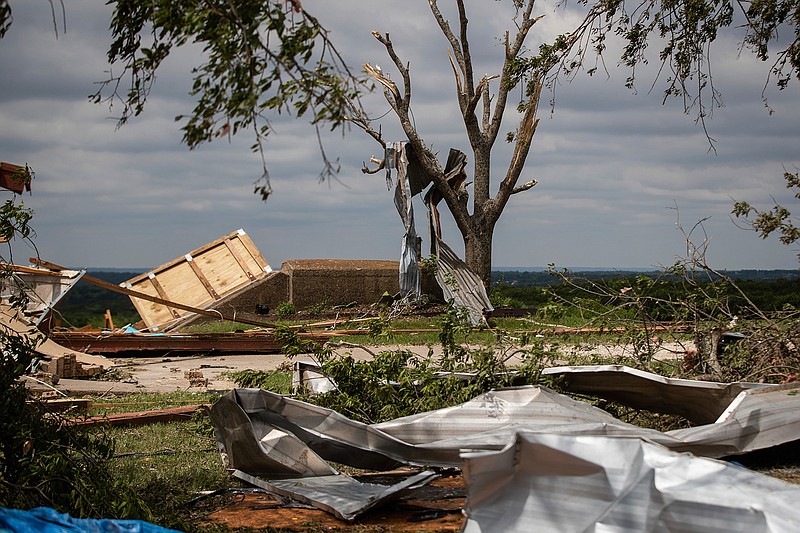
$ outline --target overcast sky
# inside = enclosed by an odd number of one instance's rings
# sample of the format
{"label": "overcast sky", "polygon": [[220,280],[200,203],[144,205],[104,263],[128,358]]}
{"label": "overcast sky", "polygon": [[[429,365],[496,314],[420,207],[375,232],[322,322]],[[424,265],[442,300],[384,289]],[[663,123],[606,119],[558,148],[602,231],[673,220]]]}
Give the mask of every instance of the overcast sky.
{"label": "overcast sky", "polygon": [[[321,166],[314,130],[305,122],[278,118],[266,149],[274,194],[265,204],[253,192],[253,183],[260,175],[260,159],[249,150],[252,137],[216,141],[191,152],[181,144],[180,124],[173,117],[192,111],[190,70],[199,57],[196,50],[182,50],[169,59],[158,79],[144,113],[117,131],[114,110],[87,101],[105,75],[110,10],[103,0],[64,1],[67,25],[55,34],[48,2],[12,1],[14,24],[0,44],[0,161],[30,165],[36,173],[32,195],[22,198],[35,212],[36,245],[43,259],[73,267],[155,267],[241,227],[246,230],[274,269],[285,260],[313,258],[398,259],[403,228],[382,175],[362,175],[361,163],[380,152],[379,145],[356,130],[327,137],[325,150],[343,164],[338,182],[319,184],[316,178]],[[521,182],[536,178],[540,185],[513,197],[496,228],[494,266],[655,267],[673,264],[686,250],[677,221],[688,230],[701,219],[709,241],[708,260],[717,269],[797,268],[797,251],[738,228],[729,216],[734,198],[767,209],[774,199],[792,208],[797,204],[783,182],[783,171],[800,168],[800,90],[796,79],[784,92],[768,86],[771,116],[760,99],[767,69],[745,53],[737,59],[735,39],[724,37],[722,47],[728,52],[714,57],[715,86],[723,93],[725,107],[715,110],[708,126],[717,150],[711,153],[704,132],[675,100],[661,106],[661,88],[648,92],[653,76],[642,70],[636,93],[624,87],[626,72],[614,69],[615,60],[609,55],[610,76],[583,77],[557,88],[555,109],[540,107],[542,117]],[[305,0],[303,5],[331,29],[333,38],[351,64],[377,63],[391,73],[390,62],[370,31],[390,32],[398,54],[411,66],[414,94],[412,107],[419,133],[445,158],[450,146],[470,152],[458,115],[446,44],[423,1],[401,4],[384,0]],[[477,73],[497,73],[502,50],[497,39],[509,26],[511,2],[468,1]],[[530,46],[574,24],[574,16],[542,3],[546,16],[532,32]],[[401,131],[380,93],[366,100],[367,111],[381,123],[385,139],[402,140]],[[502,140],[493,161],[495,176],[504,175],[508,151]],[[451,223],[444,227],[444,239],[463,254],[461,236]],[[13,261],[25,263],[32,250],[15,247]],[[417,221],[425,220],[419,204]]]}

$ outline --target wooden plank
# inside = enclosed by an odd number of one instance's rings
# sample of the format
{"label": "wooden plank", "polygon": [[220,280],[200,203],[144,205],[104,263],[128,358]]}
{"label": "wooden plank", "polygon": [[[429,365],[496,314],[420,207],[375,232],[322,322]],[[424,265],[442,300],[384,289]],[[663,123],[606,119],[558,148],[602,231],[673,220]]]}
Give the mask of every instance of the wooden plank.
{"label": "wooden plank", "polygon": [[115,329],[110,309],[106,309],[104,316],[104,329],[112,331]]}
{"label": "wooden plank", "polygon": [[193,417],[194,413],[200,410],[207,410],[211,407],[207,405],[192,405],[194,406],[177,407],[150,411],[140,412],[119,413],[69,420],[63,423],[70,425],[86,427],[109,426],[117,427],[126,426],[136,426],[159,423],[164,423],[176,421],[185,421],[189,420]]}
{"label": "wooden plank", "polygon": [[225,239],[224,242],[231,254],[235,259],[240,266],[242,270],[250,280],[255,280],[255,277],[251,270],[244,259],[239,253],[236,249],[231,239]]}
{"label": "wooden plank", "polygon": [[[218,355],[254,353],[259,354],[279,354],[283,345],[271,332],[215,334],[196,334],[158,335],[121,333],[109,334],[64,331],[51,333],[51,339],[85,357],[97,357],[101,354],[119,357],[152,357],[162,354],[184,355],[213,353]],[[321,344],[340,333],[328,331],[297,332],[301,339],[317,342]]]}
{"label": "wooden plank", "polygon": [[59,398],[60,399],[49,399],[42,401],[42,403],[47,411],[52,412],[63,412],[71,409],[75,409],[85,411],[91,408],[93,404],[90,399],[74,398],[76,399],[70,398],[63,399]]}
{"label": "wooden plank", "polygon": [[261,270],[268,273],[272,271],[271,267],[255,245],[251,238],[244,232],[240,230],[239,240],[243,246],[254,260],[259,266]]}
{"label": "wooden plank", "polygon": [[252,278],[244,271],[239,263],[231,253],[224,241],[219,246],[209,250],[196,260],[201,265],[209,280],[216,288],[220,294],[229,294],[264,277],[253,276]]}
{"label": "wooden plank", "polygon": [[57,272],[40,268],[27,267],[25,266],[7,263],[0,263],[0,269],[6,270],[10,270],[14,272],[18,272],[38,275],[58,277],[62,276],[61,272]]}
{"label": "wooden plank", "polygon": [[[181,257],[153,269],[147,274],[137,276],[127,281],[129,289],[152,294],[155,287],[150,279],[150,274],[154,275],[159,285],[154,295],[164,299],[175,301],[198,308],[209,309],[215,302],[224,301],[225,297],[251,284],[261,280],[272,270],[244,231],[240,229],[203,246]],[[134,305],[142,318],[151,330],[180,319],[172,311],[153,303],[145,304],[134,301]]]}
{"label": "wooden plank", "polygon": [[193,259],[193,258],[189,253],[185,257],[187,262],[190,266],[201,283],[206,289],[211,296],[216,300],[220,299],[219,295],[214,288],[210,283],[206,277],[201,269]]}
{"label": "wooden plank", "polygon": [[129,284],[124,288],[142,296],[131,298],[131,301],[136,309],[140,317],[149,317],[145,322],[150,328],[150,324],[159,324],[169,320],[174,320],[170,312],[168,307],[159,304],[162,300],[150,282],[145,285],[140,284],[135,287]]}
{"label": "wooden plank", "polygon": [[[170,300],[167,294],[164,290],[160,283],[157,279],[155,274],[151,273],[149,275],[149,281],[155,289],[159,296],[164,300]],[[176,310],[170,306],[167,306],[174,318],[179,318],[180,314]]]}
{"label": "wooden plank", "polygon": [[159,282],[169,294],[171,299],[199,308],[206,308],[215,300],[209,294],[186,261],[175,265],[168,269],[159,271],[156,274]]}
{"label": "wooden plank", "polygon": [[[220,245],[225,238],[236,238],[239,234],[238,232],[243,230],[238,230],[222,237],[191,251],[190,254],[194,257],[200,256],[208,250]],[[179,257],[150,271],[157,272],[167,269],[173,266],[185,262],[185,257]],[[143,274],[127,281],[132,285],[146,278],[147,274]]]}

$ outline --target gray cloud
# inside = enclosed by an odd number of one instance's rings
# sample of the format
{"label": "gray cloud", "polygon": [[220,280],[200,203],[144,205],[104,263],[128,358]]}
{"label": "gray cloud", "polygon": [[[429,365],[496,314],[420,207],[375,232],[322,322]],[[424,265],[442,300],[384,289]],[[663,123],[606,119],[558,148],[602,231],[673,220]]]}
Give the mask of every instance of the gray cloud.
{"label": "gray cloud", "polygon": [[[67,4],[67,31],[54,36],[47,4],[14,2],[15,22],[0,48],[0,160],[31,164],[37,175],[32,196],[23,198],[36,212],[37,245],[44,259],[75,266],[148,267],[158,265],[242,226],[274,267],[291,258],[397,258],[402,228],[381,174],[366,177],[359,169],[380,147],[358,131],[325,134],[325,152],[343,165],[338,183],[317,183],[321,162],[313,128],[305,122],[275,116],[266,154],[275,195],[265,204],[251,192],[261,170],[259,157],[250,151],[251,137],[221,139],[190,152],[181,142],[180,124],[173,117],[190,112],[191,67],[199,56],[196,49],[179,50],[159,76],[144,114],[117,131],[113,117],[119,111],[88,103],[86,98],[105,75],[109,9],[100,1]],[[718,153],[709,153],[706,136],[675,100],[661,106],[660,88],[648,93],[651,72],[642,70],[637,95],[624,87],[625,72],[610,65],[611,76],[580,77],[557,88],[554,113],[542,102],[542,120],[523,176],[541,180],[533,190],[513,197],[497,228],[494,251],[495,265],[644,266],[671,264],[686,248],[676,223],[679,219],[688,231],[701,218],[711,242],[710,259],[720,268],[796,268],[796,252],[738,229],[729,218],[733,197],[767,208],[773,199],[793,205],[782,179],[783,168],[798,168],[800,94],[796,83],[784,91],[767,91],[775,112],[771,117],[760,100],[766,67],[731,48],[714,61],[717,86],[724,94],[725,107],[715,111],[708,125]],[[306,0],[303,6],[319,15],[350,64],[379,63],[387,72],[394,69],[370,30],[389,31],[400,56],[411,64],[414,87],[413,114],[422,135],[444,158],[450,146],[469,149],[453,98],[454,86],[444,40],[423,4],[398,8],[397,2],[348,0]],[[502,50],[498,40],[508,19],[508,3],[490,2],[470,7],[470,28],[478,75],[496,73]],[[549,7],[530,45],[563,29],[576,15]],[[401,139],[401,129],[391,114],[379,119],[386,140]],[[379,93],[365,98],[365,108],[375,118],[389,110]],[[510,147],[499,142],[493,172],[503,175]],[[458,250],[464,248],[451,219],[444,226],[445,238]],[[418,204],[419,231],[424,234],[424,214]],[[509,131],[515,127],[510,115],[505,124]],[[22,248],[14,259],[28,257]]]}

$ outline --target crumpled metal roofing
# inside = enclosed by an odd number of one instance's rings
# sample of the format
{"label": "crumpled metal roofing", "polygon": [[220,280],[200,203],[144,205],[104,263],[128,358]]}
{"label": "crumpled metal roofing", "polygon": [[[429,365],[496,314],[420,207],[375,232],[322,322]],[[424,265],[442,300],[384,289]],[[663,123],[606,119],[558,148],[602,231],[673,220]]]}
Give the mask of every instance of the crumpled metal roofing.
{"label": "crumpled metal roofing", "polygon": [[713,457],[722,457],[742,454],[800,440],[800,382],[742,391],[732,402],[715,423],[667,432],[668,435],[684,442],[683,446],[671,447],[677,451],[690,451],[698,455]]}
{"label": "crumpled metal roofing", "polygon": [[[627,424],[599,409],[537,385],[491,391],[460,405],[371,425],[356,422],[334,411],[258,389],[234,389],[212,407],[211,415],[225,466],[240,470],[239,478],[332,512],[345,519],[352,519],[373,505],[434,479],[426,474],[390,489],[365,486],[334,471],[327,461],[373,470],[387,470],[401,465],[460,466],[472,472],[469,482],[470,521],[465,531],[530,531],[535,523],[526,518],[507,526],[505,521],[516,515],[543,514],[542,530],[575,531],[636,531],[643,524],[648,531],[729,531],[732,524],[745,524],[751,531],[784,531],[782,511],[745,506],[748,497],[730,497],[729,490],[781,495],[790,489],[728,469],[724,463],[706,462],[681,451],[709,457],[730,456],[799,440],[800,436],[800,383],[742,390],[714,423],[664,433]],[[606,510],[585,525],[590,510],[604,506]],[[534,451],[532,458],[514,455],[527,446]],[[800,509],[799,491],[786,496]],[[571,498],[583,503],[576,508]],[[550,499],[548,491],[561,496]]]}
{"label": "crumpled metal roofing", "polygon": [[390,486],[360,482],[347,475],[322,476],[298,479],[278,480],[264,480],[238,470],[232,475],[250,484],[276,494],[309,504],[333,514],[343,520],[352,521],[373,508],[399,498],[425,485],[440,476],[436,473],[431,471],[420,472]]}
{"label": "crumpled metal roofing", "polygon": [[591,532],[603,533],[637,531],[673,533],[678,532],[727,533],[733,531],[764,533],[787,533],[797,531],[800,520],[800,487],[728,463],[676,452],[636,438],[554,435],[542,435],[521,430],[503,450],[465,453],[463,470],[468,489],[464,533],[527,533],[532,531]]}
{"label": "crumpled metal roofing", "polygon": [[[265,474],[272,468],[275,475],[285,475],[290,467],[298,475],[316,475],[312,471],[318,461],[312,454],[322,459],[363,469],[388,470],[403,464],[448,467],[461,466],[461,449],[502,449],[518,429],[527,429],[546,433],[638,435],[659,442],[676,445],[682,443],[657,431],[639,428],[616,419],[606,412],[543,387],[532,386],[492,391],[457,406],[371,425],[352,420],[334,411],[260,389],[234,389],[212,407],[211,413],[220,446],[229,467]],[[272,450],[285,450],[277,456]],[[283,442],[274,441],[279,435]]]}
{"label": "crumpled metal roofing", "polygon": [[[640,437],[678,451],[688,451],[700,456],[717,457],[739,454],[797,440],[800,436],[800,384],[742,391],[719,422],[665,433],[624,423],[602,410],[539,386],[521,387],[492,391],[457,406],[401,418],[380,424],[368,425],[350,419],[334,411],[258,389],[234,389],[211,409],[221,448],[233,468],[263,472],[274,467],[279,474],[291,467],[299,474],[309,469],[308,475],[325,460],[367,469],[384,470],[403,464],[449,467],[460,465],[459,451],[466,450],[502,449],[521,429],[542,433],[578,435],[619,435]],[[285,450],[283,455],[270,454],[272,449]],[[303,461],[296,466],[292,459],[303,456]],[[319,456],[319,460],[310,455],[309,451]],[[281,466],[275,467],[276,457]]]}
{"label": "crumpled metal roofing", "polygon": [[457,255],[444,241],[435,236],[435,254],[437,258],[437,266],[435,277],[444,295],[445,301],[451,301],[458,307],[465,309],[473,326],[485,323],[484,315],[491,312],[493,308],[482,281]]}
{"label": "crumpled metal roofing", "polygon": [[622,365],[593,365],[589,366],[567,366],[547,368],[542,371],[543,375],[558,376],[560,387],[570,392],[588,394],[618,402],[637,409],[643,409],[661,413],[680,415],[697,424],[706,424],[715,422],[725,411],[734,399],[743,391],[772,385],[745,382],[723,383],[695,380],[670,378]]}

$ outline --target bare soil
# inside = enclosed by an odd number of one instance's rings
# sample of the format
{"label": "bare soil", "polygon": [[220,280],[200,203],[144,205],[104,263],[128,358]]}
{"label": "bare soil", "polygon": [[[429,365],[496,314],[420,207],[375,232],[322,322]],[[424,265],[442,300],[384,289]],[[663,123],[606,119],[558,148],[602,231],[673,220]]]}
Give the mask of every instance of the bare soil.
{"label": "bare soil", "polygon": [[364,517],[352,523],[343,521],[323,511],[303,506],[285,506],[278,498],[264,494],[250,494],[237,496],[234,501],[207,515],[205,523],[225,526],[232,529],[243,528],[261,529],[267,526],[293,531],[317,531],[350,529],[401,532],[452,532],[460,530],[464,519],[462,511],[465,501],[465,491],[462,476],[439,478],[414,494],[414,498],[403,499],[367,513]]}

